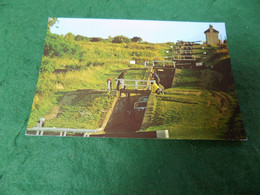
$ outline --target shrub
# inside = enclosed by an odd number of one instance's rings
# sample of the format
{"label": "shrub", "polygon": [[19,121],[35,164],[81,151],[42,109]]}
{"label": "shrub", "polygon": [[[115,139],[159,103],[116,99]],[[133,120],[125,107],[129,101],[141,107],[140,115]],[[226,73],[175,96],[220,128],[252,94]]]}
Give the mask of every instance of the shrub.
{"label": "shrub", "polygon": [[112,43],[129,43],[130,41],[130,39],[122,35],[118,36],[117,36],[113,38]]}

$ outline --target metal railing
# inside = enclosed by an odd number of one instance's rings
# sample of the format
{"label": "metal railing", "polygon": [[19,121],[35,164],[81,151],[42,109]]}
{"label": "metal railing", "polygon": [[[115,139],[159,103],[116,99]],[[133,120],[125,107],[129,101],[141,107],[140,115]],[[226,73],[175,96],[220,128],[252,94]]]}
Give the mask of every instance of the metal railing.
{"label": "metal railing", "polygon": [[195,60],[196,59],[194,55],[173,55],[172,58],[173,56],[173,60],[181,60],[179,59],[188,60]]}
{"label": "metal railing", "polygon": [[[140,89],[140,86],[143,90],[146,87],[148,87],[148,90],[151,90],[151,83],[154,82],[154,83],[157,81],[153,80],[139,80],[123,79],[117,79],[117,85],[119,81],[119,85],[121,85],[121,89],[125,89],[128,86],[135,86],[133,87],[137,90]],[[145,84],[140,84],[140,83],[144,83]]]}
{"label": "metal railing", "polygon": [[[40,118],[38,123],[37,127],[29,128],[27,130],[25,134],[28,135],[30,135],[43,136],[44,132],[54,132],[59,133],[59,136],[66,136],[68,132],[73,133],[83,133],[83,137],[89,137],[90,133],[96,133],[102,130],[100,129],[102,128],[96,129],[77,129],[63,128],[59,128],[51,127],[53,128],[47,127],[42,127],[44,122],[44,118]],[[33,131],[37,132],[35,134],[31,134],[27,132],[28,131]]]}
{"label": "metal railing", "polygon": [[[157,60],[153,60],[153,62],[152,60],[153,66],[154,68],[155,64],[156,63],[162,63],[162,66],[165,67],[167,63],[167,66],[171,66],[175,67],[176,62],[174,61],[169,61]],[[156,64],[157,65],[159,64]]]}

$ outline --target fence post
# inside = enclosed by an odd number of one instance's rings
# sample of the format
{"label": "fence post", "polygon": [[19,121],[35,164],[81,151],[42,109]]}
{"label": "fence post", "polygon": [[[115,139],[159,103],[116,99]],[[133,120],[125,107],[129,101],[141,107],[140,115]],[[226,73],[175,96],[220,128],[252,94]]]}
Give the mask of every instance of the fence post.
{"label": "fence post", "polygon": [[137,91],[138,87],[138,81],[135,81],[135,88]]}
{"label": "fence post", "polygon": [[125,82],[123,78],[121,81],[121,89],[124,89],[124,84]]}
{"label": "fence post", "polygon": [[[38,127],[40,128],[43,127],[44,122],[44,118],[39,118],[39,120],[37,126]],[[38,130],[37,132],[36,130],[36,135],[43,135],[43,131],[42,130],[40,134],[40,130]]]}

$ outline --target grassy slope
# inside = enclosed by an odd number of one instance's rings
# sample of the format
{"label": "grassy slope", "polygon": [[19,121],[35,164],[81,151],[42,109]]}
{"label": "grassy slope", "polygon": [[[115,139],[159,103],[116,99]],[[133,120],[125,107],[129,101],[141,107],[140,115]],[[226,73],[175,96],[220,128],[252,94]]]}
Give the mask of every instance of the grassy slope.
{"label": "grassy slope", "polygon": [[[175,75],[173,86],[172,88],[165,90],[165,95],[157,96],[153,114],[151,127],[147,129],[148,131],[168,129],[169,130],[170,138],[189,139],[208,139],[243,138],[242,129],[243,129],[241,117],[237,109],[238,105],[237,98],[234,91],[224,92],[221,89],[221,81],[224,76],[220,73],[210,69],[200,70],[178,70],[177,68]],[[213,51],[212,48],[206,48],[207,53],[212,55]],[[210,56],[204,59],[207,65],[210,66],[215,62],[207,63]]]}
{"label": "grassy slope", "polygon": [[[143,60],[151,61],[154,56],[165,56],[165,50],[169,48],[170,44],[130,43],[124,43],[120,44],[97,42],[85,42],[82,41],[74,43],[81,47],[82,55],[79,59],[72,56],[54,57],[43,56],[43,63],[55,65],[55,71],[52,73],[45,72],[40,74],[39,80],[29,123],[29,127],[36,126],[39,117],[46,117],[45,126],[49,126],[73,128],[99,128],[103,119],[114,97],[108,96],[106,92],[89,95],[88,93],[81,92],[77,92],[78,89],[87,90],[87,89],[100,90],[105,90],[107,77],[113,79],[113,89],[116,87],[115,80],[122,71],[127,70],[126,79],[147,79],[148,71],[143,69]],[[199,71],[195,70],[177,70],[172,88],[165,91],[165,95],[158,97],[155,106],[151,127],[147,130],[168,129],[171,138],[196,139],[221,139],[225,135],[231,124],[237,129],[241,129],[240,117],[231,113],[237,108],[237,101],[229,94],[217,90],[219,81],[222,79],[222,75],[216,71],[207,69]],[[213,49],[206,46],[206,50],[209,55],[203,56],[201,48],[196,48],[195,53],[205,62],[207,66],[211,66],[215,63],[209,61],[210,56],[213,54]],[[137,64],[133,65],[129,65],[129,60],[135,60]]]}
{"label": "grassy slope", "polygon": [[152,124],[153,126],[148,129],[150,130],[161,129],[168,129],[170,133],[170,138],[195,139],[221,139],[227,131],[229,127],[229,120],[232,115],[232,111],[235,109],[236,103],[233,98],[229,95],[223,92],[219,92],[204,90],[199,90],[183,88],[179,88],[177,89],[168,89],[165,91],[165,95],[158,96],[156,105],[154,109],[154,114],[152,120]]}
{"label": "grassy slope", "polygon": [[[83,90],[89,89],[106,90],[106,79],[111,78],[113,82],[113,90],[117,86],[115,81],[117,77],[122,71],[127,70],[128,74],[124,77],[127,79],[146,79],[148,74],[146,70],[142,69],[144,60],[152,60],[153,56],[160,55],[168,45],[164,44],[136,43],[124,43],[118,44],[112,43],[75,41],[73,45],[80,46],[82,55],[79,59],[65,54],[63,57],[52,57],[44,56],[42,63],[55,66],[54,72],[41,72],[38,83],[28,127],[33,127],[37,125],[37,122],[40,117],[46,117],[45,126],[49,126],[75,128],[96,128],[100,127],[100,123],[105,115],[104,111],[112,102],[105,91],[101,98],[99,94],[91,98],[86,94],[86,99],[78,100],[77,105],[70,102],[65,104],[60,102],[65,98],[69,98],[66,95],[73,92],[76,99],[78,95],[75,91],[80,89]],[[128,60],[135,60],[137,64],[130,65]],[[142,70],[136,70],[137,68]],[[84,115],[83,113],[89,113]]]}

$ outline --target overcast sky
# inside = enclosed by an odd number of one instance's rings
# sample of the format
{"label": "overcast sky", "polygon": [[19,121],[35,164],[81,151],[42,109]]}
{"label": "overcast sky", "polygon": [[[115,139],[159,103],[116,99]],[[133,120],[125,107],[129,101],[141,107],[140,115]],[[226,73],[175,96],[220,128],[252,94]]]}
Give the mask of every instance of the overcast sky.
{"label": "overcast sky", "polygon": [[213,28],[219,31],[219,39],[225,40],[226,36],[225,24],[220,22],[219,23],[213,22],[186,22],[164,21],[138,20],[130,20],[108,19],[90,19],[68,18],[58,18],[58,22],[51,28],[51,32],[57,34],[64,35],[70,32],[76,35],[81,35],[89,37],[95,37],[108,38],[109,36],[113,37],[119,35],[123,35],[129,38],[132,38],[136,36],[141,37],[145,41],[155,43],[176,42],[177,40],[190,41],[206,41],[204,31],[208,29],[210,24],[213,25]]}

